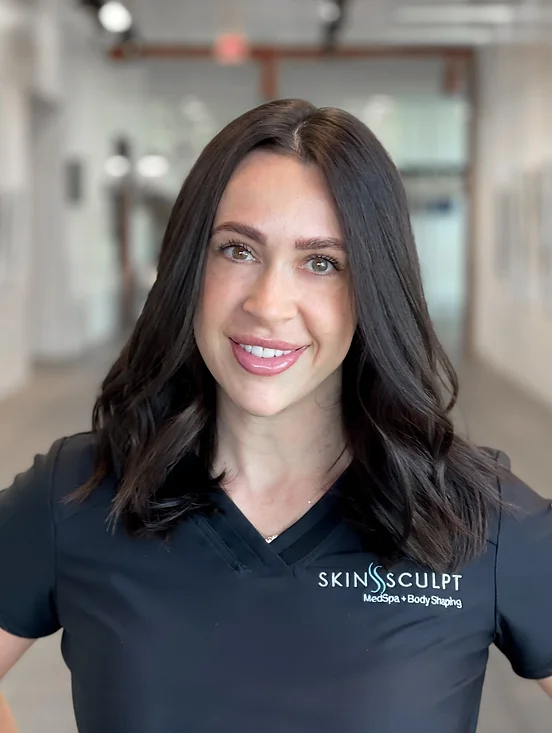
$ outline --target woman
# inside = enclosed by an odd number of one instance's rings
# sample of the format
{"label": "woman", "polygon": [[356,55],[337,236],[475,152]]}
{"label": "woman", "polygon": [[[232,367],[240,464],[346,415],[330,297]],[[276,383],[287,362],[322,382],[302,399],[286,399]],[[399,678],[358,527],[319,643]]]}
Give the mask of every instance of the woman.
{"label": "woman", "polygon": [[552,518],[549,505],[502,467],[500,456],[482,452],[454,433],[449,413],[457,393],[456,377],[434,334],[425,303],[403,187],[391,161],[369,130],[346,112],[289,100],[263,105],[232,122],[207,147],[184,184],[168,224],[156,282],[134,332],[104,382],[95,407],[92,432],[59,441],[3,494],[0,501],[1,655],[3,674],[36,638],[64,629],[62,651],[72,674],[75,711],[80,733],[376,732],[472,733],[475,729],[489,645],[496,642],[521,676],[539,679],[551,691],[552,659]]}

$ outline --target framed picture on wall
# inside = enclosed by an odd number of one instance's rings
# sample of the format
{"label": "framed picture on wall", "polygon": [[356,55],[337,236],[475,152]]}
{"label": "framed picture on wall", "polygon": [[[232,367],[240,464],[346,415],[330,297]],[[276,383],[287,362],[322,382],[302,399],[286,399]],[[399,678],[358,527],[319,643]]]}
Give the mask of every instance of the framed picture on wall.
{"label": "framed picture on wall", "polygon": [[497,277],[503,281],[520,302],[527,302],[533,296],[533,272],[534,252],[538,229],[538,189],[537,180],[534,173],[519,174],[508,184],[503,185],[496,193],[495,204],[495,265]]}
{"label": "framed picture on wall", "polygon": [[81,159],[73,158],[65,162],[66,194],[66,200],[71,204],[79,204],[83,202],[84,198],[84,164]]}
{"label": "framed picture on wall", "polygon": [[14,255],[13,248],[14,244],[12,235],[14,214],[13,207],[13,196],[11,192],[5,190],[0,192],[0,283],[5,283],[10,279],[10,275],[13,269],[13,263]]}
{"label": "framed picture on wall", "polygon": [[495,239],[495,263],[496,273],[499,278],[505,280],[510,280],[512,265],[512,230],[511,226],[512,212],[512,193],[509,187],[504,186],[497,190],[495,197],[494,225]]}
{"label": "framed picture on wall", "polygon": [[532,269],[534,242],[536,237],[537,211],[537,191],[533,174],[520,173],[497,191],[495,203],[495,265],[497,277],[503,281],[518,301],[527,302],[532,296]]}
{"label": "framed picture on wall", "polygon": [[534,282],[534,267],[539,231],[540,187],[538,171],[526,171],[520,175],[517,185],[517,195],[519,199],[514,208],[519,219],[515,230],[513,278],[512,282],[516,295],[522,300],[526,301],[534,298],[535,293]]}
{"label": "framed picture on wall", "polygon": [[22,254],[25,250],[25,246],[29,232],[29,219],[26,206],[27,200],[22,192],[14,190],[0,190],[0,285],[11,282],[18,274],[20,267],[20,261]]}
{"label": "framed picture on wall", "polygon": [[552,163],[548,163],[541,168],[539,175],[539,217],[537,247],[538,291],[545,309],[552,314]]}

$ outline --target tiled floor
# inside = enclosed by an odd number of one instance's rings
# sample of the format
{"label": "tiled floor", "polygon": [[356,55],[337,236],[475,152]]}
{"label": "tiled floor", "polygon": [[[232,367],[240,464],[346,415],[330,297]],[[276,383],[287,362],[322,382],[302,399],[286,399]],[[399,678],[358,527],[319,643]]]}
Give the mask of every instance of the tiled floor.
{"label": "tiled floor", "polygon": [[[35,453],[46,450],[54,439],[88,427],[90,408],[102,374],[111,355],[103,351],[78,365],[54,370],[42,370],[23,393],[0,405],[0,486],[6,486],[16,472],[25,468]],[[550,453],[552,446],[552,414],[482,367],[471,364],[460,368],[463,387],[459,419],[477,442],[502,448],[510,454],[515,471],[540,492],[552,498],[552,472],[550,468]],[[70,696],[70,679],[59,652],[60,635],[38,642],[1,684],[20,724],[20,733],[75,733]],[[517,679],[499,653],[492,653],[478,733],[550,733],[552,729],[552,703],[535,684]]]}

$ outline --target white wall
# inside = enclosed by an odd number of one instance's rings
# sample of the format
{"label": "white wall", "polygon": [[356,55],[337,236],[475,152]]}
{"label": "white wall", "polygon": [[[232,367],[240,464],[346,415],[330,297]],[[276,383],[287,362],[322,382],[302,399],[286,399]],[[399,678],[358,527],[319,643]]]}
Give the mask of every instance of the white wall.
{"label": "white wall", "polygon": [[[9,0],[0,0],[12,9],[11,21],[0,28],[0,204],[5,219],[7,203],[14,223],[10,228],[11,237],[0,242],[0,398],[11,393],[23,384],[28,377],[35,357],[53,354],[58,359],[77,353],[71,340],[78,332],[69,328],[75,314],[74,301],[70,298],[69,275],[64,256],[64,235],[61,193],[61,159],[62,137],[57,120],[60,104],[60,48],[57,34],[58,0],[38,0],[33,4],[17,4]],[[37,134],[35,109],[38,104],[46,112]],[[36,166],[36,155],[41,155],[42,166]],[[10,245],[12,253],[5,252]]]}
{"label": "white wall", "polygon": [[[0,277],[0,396],[17,387],[24,382],[28,374],[29,346],[27,327],[27,310],[28,272],[26,262],[28,243],[22,236],[17,243],[21,248],[16,262],[10,257]],[[0,196],[3,201],[23,201],[28,193],[26,186],[28,179],[28,161],[26,153],[25,137],[28,121],[26,113],[25,97],[19,85],[8,79],[0,77]]]}
{"label": "white wall", "polygon": [[72,274],[69,261],[65,211],[64,162],[65,134],[63,123],[64,96],[63,69],[67,62],[64,54],[62,24],[66,0],[39,0],[31,10],[29,83],[27,89],[27,108],[29,119],[28,145],[30,164],[29,176],[31,237],[29,260],[28,327],[31,361],[58,361],[71,359],[81,354],[85,342],[79,299],[72,286]]}
{"label": "white wall", "polygon": [[[0,242],[0,396],[8,393],[23,383],[27,376],[29,367],[29,346],[27,310],[29,245],[30,241],[28,229],[23,225],[22,208],[28,199],[29,161],[27,139],[29,121],[26,96],[26,48],[17,41],[22,39],[23,16],[15,11],[14,4],[6,2],[6,6],[13,11],[13,24],[0,26],[0,204],[5,222],[7,207],[18,207],[17,233],[9,243],[4,237]],[[3,11],[4,0],[0,0],[0,11]]]}
{"label": "white wall", "polygon": [[[480,57],[480,127],[477,162],[475,323],[474,346],[477,354],[492,366],[552,406],[552,314],[548,313],[538,295],[538,267],[533,256],[527,296],[521,299],[507,280],[496,274],[496,260],[495,193],[500,187],[521,180],[524,173],[538,170],[543,163],[552,162],[552,98],[549,77],[552,64],[552,49],[505,47],[483,50]],[[530,247],[532,242],[527,237],[525,244]]]}
{"label": "white wall", "polygon": [[[103,166],[111,151],[112,139],[120,131],[134,133],[144,128],[142,87],[135,93],[138,70],[131,66],[112,68],[92,19],[70,0],[36,0],[35,4],[17,5],[11,0],[0,0],[15,9],[13,23],[0,26],[0,206],[6,199],[16,199],[22,212],[13,247],[17,259],[7,268],[0,248],[0,399],[19,388],[29,376],[34,361],[63,361],[80,355],[94,345],[111,337],[116,327],[117,268],[108,215]],[[84,161],[86,201],[78,206],[69,206],[66,195],[65,164],[74,157]]]}
{"label": "white wall", "polygon": [[114,141],[121,134],[127,134],[140,145],[143,139],[144,105],[141,81],[141,67],[133,65],[114,65],[108,58],[92,19],[81,11],[67,10],[64,17],[63,53],[65,60],[63,75],[63,166],[69,161],[79,161],[83,172],[83,200],[75,203],[65,202],[64,211],[68,258],[72,289],[79,302],[84,349],[111,338],[117,328],[118,314],[119,270],[108,191],[110,183],[105,173],[105,162],[114,152]]}

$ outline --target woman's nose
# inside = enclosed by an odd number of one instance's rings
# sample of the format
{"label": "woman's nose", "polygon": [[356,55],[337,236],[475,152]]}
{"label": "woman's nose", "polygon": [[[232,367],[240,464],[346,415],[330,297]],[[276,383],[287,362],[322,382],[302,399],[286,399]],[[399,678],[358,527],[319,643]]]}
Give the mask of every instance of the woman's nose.
{"label": "woman's nose", "polygon": [[268,323],[275,323],[293,319],[297,313],[297,306],[295,289],[290,277],[284,272],[277,268],[267,268],[254,282],[243,303],[243,310],[261,321]]}

